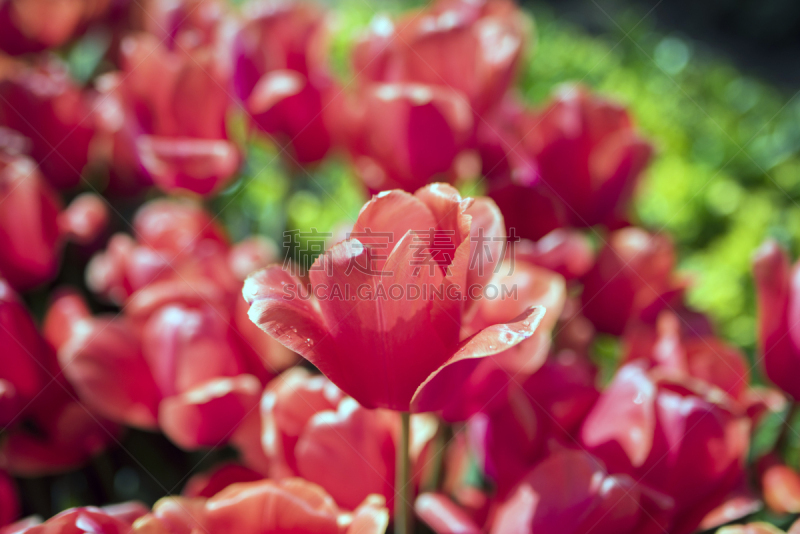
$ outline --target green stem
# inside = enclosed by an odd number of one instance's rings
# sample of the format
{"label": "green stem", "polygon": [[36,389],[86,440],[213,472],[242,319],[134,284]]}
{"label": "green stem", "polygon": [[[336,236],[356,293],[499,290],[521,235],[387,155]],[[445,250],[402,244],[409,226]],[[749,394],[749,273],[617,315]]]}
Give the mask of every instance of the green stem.
{"label": "green stem", "polygon": [[394,507],[394,530],[395,534],[411,534],[411,529],[410,502],[412,498],[411,493],[410,466],[409,444],[410,440],[410,414],[407,412],[401,412],[401,431],[400,442],[397,447]]}
{"label": "green stem", "polygon": [[432,468],[431,473],[423,488],[423,491],[430,492],[437,491],[441,482],[444,466],[444,457],[446,448],[450,438],[449,426],[445,422],[440,420],[438,426],[436,433],[433,440],[434,448],[434,455],[432,459]]}

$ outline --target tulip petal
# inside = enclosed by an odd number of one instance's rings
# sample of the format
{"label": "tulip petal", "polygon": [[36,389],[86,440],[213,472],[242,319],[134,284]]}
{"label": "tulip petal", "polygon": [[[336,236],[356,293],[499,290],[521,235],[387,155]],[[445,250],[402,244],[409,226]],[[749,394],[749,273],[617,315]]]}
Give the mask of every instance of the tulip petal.
{"label": "tulip petal", "polygon": [[[394,464],[395,448],[390,421],[385,412],[364,409],[354,399],[345,399],[340,404],[337,411],[325,411],[317,413],[308,423],[295,448],[298,474],[307,480],[318,484],[327,490],[341,507],[354,510],[367,494],[382,494],[390,503],[394,493]],[[352,473],[359,473],[358,477],[346,484],[342,483]]]}
{"label": "tulip petal", "polygon": [[164,399],[159,406],[159,423],[164,433],[175,443],[185,449],[190,450],[202,447],[217,447],[228,441],[238,427],[257,406],[262,386],[257,379],[251,375],[241,375],[236,377],[212,379],[182,394]]}
{"label": "tulip petal", "polygon": [[141,352],[140,340],[129,323],[124,320],[99,319],[85,319],[77,324],[70,339],[58,352],[58,359],[63,371],[83,401],[95,412],[112,420],[147,429],[156,427],[156,415],[160,394]]}
{"label": "tulip petal", "polygon": [[422,412],[439,410],[446,405],[455,389],[461,385],[480,363],[482,359],[502,352],[531,337],[537,329],[545,313],[545,309],[540,306],[530,308],[508,323],[494,325],[486,328],[460,343],[459,347],[451,357],[440,367],[432,373],[428,377],[417,389],[412,399],[411,407],[413,412]]}
{"label": "tulip petal", "polygon": [[436,228],[436,221],[424,204],[415,196],[400,190],[393,190],[380,193],[376,195],[362,207],[357,220],[349,237],[357,239],[363,244],[372,247],[375,251],[374,259],[375,263],[375,270],[380,271],[388,257],[403,237],[409,232],[425,232]]}
{"label": "tulip petal", "polygon": [[353,520],[347,529],[346,534],[384,534],[389,524],[389,513],[384,498],[377,495],[370,495],[364,501],[355,511],[353,516]]}
{"label": "tulip petal", "polygon": [[312,532],[322,534],[338,534],[338,510],[332,498],[316,485],[301,479],[286,479],[279,482],[269,480],[247,483],[233,484],[207,501],[205,510],[208,532],[215,533],[285,532]]}
{"label": "tulip petal", "polygon": [[424,522],[437,534],[481,534],[482,530],[465,512],[445,495],[434,493],[423,493],[415,501],[414,508],[417,515]]}
{"label": "tulip petal", "polygon": [[339,348],[335,364],[334,374],[321,369],[340,388],[368,408],[380,407],[405,411],[417,386],[451,354],[458,342],[460,314],[452,306],[460,306],[460,297],[444,293],[434,298],[433,292],[444,290],[442,272],[425,249],[420,247],[410,230],[396,246],[380,273],[373,272],[372,250],[354,239],[338,244],[318,259],[308,274],[313,286],[323,290],[318,296],[325,323]]}
{"label": "tulip petal", "polygon": [[618,443],[634,467],[641,467],[649,455],[653,445],[653,436],[656,423],[655,406],[657,387],[640,366],[632,364],[621,369],[587,418],[581,431],[583,443],[590,447],[599,447],[614,442]]}
{"label": "tulip petal", "polygon": [[337,375],[338,371],[332,358],[336,356],[334,350],[330,346],[332,342],[322,317],[319,312],[308,299],[303,297],[304,285],[278,265],[273,265],[250,275],[246,280],[242,291],[245,299],[251,305],[248,313],[251,321],[288,348],[298,353],[315,365],[327,376]]}

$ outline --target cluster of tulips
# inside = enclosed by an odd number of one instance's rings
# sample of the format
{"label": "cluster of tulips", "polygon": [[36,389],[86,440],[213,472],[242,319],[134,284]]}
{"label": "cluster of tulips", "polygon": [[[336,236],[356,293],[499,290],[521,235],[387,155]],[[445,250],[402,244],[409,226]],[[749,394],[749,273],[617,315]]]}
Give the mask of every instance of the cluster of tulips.
{"label": "cluster of tulips", "polygon": [[[654,152],[623,107],[578,86],[564,86],[543,106],[534,109],[514,92],[515,71],[531,46],[531,24],[511,0],[441,0],[401,16],[377,15],[351,47],[352,81],[333,74],[329,52],[337,15],[310,1],[254,0],[238,8],[215,0],[57,0],[10,0],[0,6],[0,370],[0,533],[184,534],[409,533],[422,525],[439,534],[685,534],[719,527],[723,534],[776,533],[777,527],[747,518],[766,509],[786,527],[800,510],[800,475],[789,461],[792,427],[785,422],[777,438],[754,458],[750,445],[757,428],[772,416],[786,417],[800,397],[800,289],[786,251],[769,241],[753,256],[760,320],[757,366],[714,333],[710,319],[684,303],[690,279],[675,271],[676,253],[668,236],[636,227],[629,214],[631,196]],[[240,177],[252,138],[268,139],[299,174],[330,157],[346,158],[370,200],[309,268],[284,259],[276,243],[257,234],[235,243],[204,203]],[[162,433],[184,451],[231,446],[239,457],[191,478],[181,495],[165,496],[152,507],[133,501],[69,509],[51,518],[22,517],[15,479],[69,471],[116,444],[127,427]],[[98,25],[110,35],[103,72],[80,84],[56,53]],[[81,287],[56,285],[66,244],[88,262]],[[592,350],[598,337],[617,339],[621,351],[609,378],[601,375]],[[119,201],[143,199],[129,225],[111,235]],[[35,319],[24,296],[47,288],[46,312]],[[230,134],[230,115],[245,117],[245,140]],[[477,178],[483,195],[462,196],[456,188]],[[769,380],[750,379],[758,366]]]}

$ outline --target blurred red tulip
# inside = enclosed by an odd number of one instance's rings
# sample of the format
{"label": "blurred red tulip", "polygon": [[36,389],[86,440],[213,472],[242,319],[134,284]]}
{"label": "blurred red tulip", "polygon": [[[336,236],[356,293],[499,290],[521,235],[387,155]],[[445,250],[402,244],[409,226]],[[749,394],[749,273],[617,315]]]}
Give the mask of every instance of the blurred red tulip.
{"label": "blurred red tulip", "polygon": [[774,241],[767,241],[756,253],[753,269],[757,295],[759,319],[759,346],[763,368],[771,381],[795,399],[800,399],[800,383],[795,379],[800,368],[800,301],[797,297],[798,264],[791,268],[788,254]]}
{"label": "blurred red tulip", "polygon": [[238,149],[227,138],[225,122],[231,99],[228,92],[229,70],[221,59],[217,43],[191,43],[191,31],[177,36],[187,41],[173,50],[150,34],[137,34],[126,37],[121,44],[122,70],[118,73],[111,73],[100,79],[97,85],[102,95],[96,107],[100,127],[112,176],[122,182],[122,189],[146,184],[148,178],[141,176],[143,170],[155,184],[167,191],[188,190],[205,196],[221,190],[238,169],[240,160]]}
{"label": "blurred red tulip", "polygon": [[615,534],[647,532],[647,524],[656,521],[671,504],[669,498],[640,486],[627,474],[609,474],[600,462],[584,451],[561,449],[553,452],[529,472],[498,510],[492,524],[491,532],[499,534],[558,534],[592,532]]}
{"label": "blurred red tulip", "polygon": [[4,428],[4,439],[0,449],[0,467],[16,474],[33,476],[62,471],[84,462],[104,448],[107,443],[114,438],[115,428],[93,415],[77,401],[72,389],[60,373],[53,349],[40,334],[24,306],[7,283],[0,278],[0,343],[4,348],[0,361],[0,422]]}
{"label": "blurred red tulip", "polygon": [[254,0],[244,7],[244,21],[235,38],[233,46],[233,61],[235,68],[233,84],[237,95],[241,99],[255,126],[276,137],[278,142],[287,146],[289,157],[301,164],[316,162],[323,158],[331,146],[331,134],[326,123],[327,108],[335,90],[332,78],[327,71],[325,46],[326,34],[325,15],[318,6],[309,2],[288,2],[278,3]]}
{"label": "blurred red tulip", "polygon": [[131,534],[134,521],[146,511],[139,503],[124,503],[122,504],[99,508],[93,506],[68,509],[42,523],[39,519],[34,517],[22,520],[0,531],[0,534],[43,534],[47,533],[70,534],[78,534],[88,532],[95,534]]}
{"label": "blurred red tulip", "polygon": [[30,140],[30,155],[38,164],[46,180],[54,187],[61,189],[74,187],[79,184],[82,172],[89,159],[89,146],[94,134],[94,126],[87,98],[71,78],[65,65],[53,57],[49,57],[33,67],[21,66],[15,69],[4,79],[0,78],[0,123],[19,132]]}
{"label": "blurred red tulip", "polygon": [[440,383],[436,378],[451,366],[458,366],[457,375],[467,377],[482,358],[503,352],[534,335],[545,310],[532,306],[516,317],[511,315],[462,340],[461,329],[467,324],[464,313],[476,306],[487,277],[500,258],[487,256],[482,245],[493,242],[501,217],[493,204],[484,199],[462,199],[456,190],[444,184],[431,184],[412,195],[401,191],[384,192],[376,196],[363,207],[349,239],[336,245],[320,257],[309,272],[313,301],[305,296],[305,285],[277,265],[249,276],[242,293],[251,304],[250,318],[264,330],[314,364],[346,393],[368,408],[386,408],[403,411],[429,411],[441,408],[449,401],[446,385],[454,382],[447,373]]}
{"label": "blurred red tulip", "polygon": [[[669,532],[678,534],[694,532],[709,513],[722,504],[743,480],[745,459],[749,440],[750,421],[729,397],[717,390],[706,395],[692,390],[689,382],[682,383],[659,374],[657,370],[647,372],[640,363],[632,363],[622,367],[586,418],[580,433],[582,444],[605,463],[611,472],[626,473],[639,483],[659,490],[674,500],[674,507],[668,515]],[[737,509],[732,509],[721,521],[726,522],[751,513],[752,501],[740,500]],[[719,525],[702,523],[704,529]]]}
{"label": "blurred red tulip", "polygon": [[414,12],[395,22],[383,16],[374,19],[367,33],[353,49],[353,65],[362,80],[374,82],[413,82],[436,86],[444,86],[462,93],[475,113],[482,114],[498,102],[511,84],[526,36],[526,25],[524,17],[513,2],[505,0],[439,0],[432,7],[421,12]]}
{"label": "blurred red tulip", "polygon": [[[135,240],[122,233],[111,239],[108,249],[93,258],[86,273],[89,287],[124,306],[124,315],[114,318],[90,317],[85,306],[73,295],[62,295],[53,303],[47,322],[49,335],[58,342],[59,360],[65,373],[89,407],[115,421],[140,428],[160,428],[173,442],[186,449],[233,443],[238,447],[247,446],[247,438],[238,434],[240,430],[258,440],[250,419],[257,420],[257,405],[264,384],[279,370],[295,361],[280,348],[271,356],[276,343],[270,343],[266,334],[252,331],[251,323],[245,335],[236,324],[243,275],[273,260],[274,244],[264,240],[250,240],[232,248],[223,232],[210,215],[194,203],[160,199],[144,205],[134,217]],[[260,458],[249,458],[259,469],[263,468]],[[241,452],[245,455],[264,455],[258,450]]]}
{"label": "blurred red tulip", "polygon": [[482,530],[463,510],[445,495],[432,493],[426,493],[419,496],[414,503],[414,509],[418,517],[424,522],[437,534],[482,534]]}
{"label": "blurred red tulip", "polygon": [[372,494],[352,513],[346,513],[339,509],[331,497],[319,486],[301,479],[293,478],[280,481],[266,480],[233,484],[209,499],[194,498],[167,497],[156,503],[151,514],[138,520],[134,526],[134,532],[142,534],[179,534],[199,531],[211,534],[224,534],[232,532],[243,534],[257,534],[265,532],[288,532],[300,534],[379,534],[384,532],[388,524],[388,513],[382,498]]}
{"label": "blurred red tulip", "polygon": [[621,335],[626,325],[634,318],[654,321],[660,311],[679,301],[685,284],[678,279],[673,271],[675,267],[675,253],[670,239],[662,234],[652,235],[639,228],[629,227],[613,232],[608,238],[608,242],[598,255],[595,265],[583,278],[584,289],[581,295],[583,315],[592,322],[597,330],[615,335]]}
{"label": "blurred red tulip", "polygon": [[660,313],[655,326],[642,323],[635,323],[628,328],[623,339],[627,348],[622,361],[645,361],[679,380],[694,378],[702,381],[710,386],[719,388],[733,399],[748,402],[749,378],[749,368],[743,353],[714,336],[711,331],[708,319],[700,315],[681,310],[681,314],[666,310]]}
{"label": "blurred red tulip", "polygon": [[101,236],[109,221],[109,213],[106,201],[98,195],[91,193],[83,193],[74,198],[64,211],[59,215],[58,222],[61,233],[77,244],[86,245],[93,243]]}
{"label": "blurred red tulip", "polygon": [[759,462],[759,466],[761,473],[761,483],[765,504],[773,511],[780,514],[793,514],[800,513],[800,474],[788,466],[783,464],[773,455],[769,455]]}
{"label": "blurred red tulip", "polygon": [[376,193],[385,190],[397,188],[411,192],[433,181],[455,181],[457,176],[458,158],[468,147],[473,127],[472,113],[464,96],[450,88],[402,82],[390,84],[373,84],[363,90],[353,108],[352,116],[347,117],[344,136],[359,175],[369,190]]}
{"label": "blurred red tulip", "polygon": [[[367,410],[345,395],[326,378],[320,375],[312,376],[302,368],[294,368],[275,378],[265,390],[261,405],[264,449],[270,462],[270,473],[273,478],[300,476],[323,487],[343,509],[354,509],[370,494],[382,495],[391,510],[394,498],[396,441],[400,432],[398,415],[385,410]],[[433,437],[436,431],[436,422],[429,416],[419,415],[412,418],[411,454],[413,462],[417,462],[424,447]],[[349,477],[350,473],[360,473],[356,480]],[[417,477],[421,474],[414,468],[413,476]]]}
{"label": "blurred red tulip", "polygon": [[595,255],[588,237],[579,231],[559,228],[549,233],[536,242],[524,240],[514,245],[510,250],[510,254],[514,254],[515,258],[525,260],[555,272],[565,277],[568,281],[583,277],[593,266],[595,259]]}
{"label": "blurred red tulip", "polygon": [[563,278],[556,273],[534,266],[523,260],[506,259],[498,267],[498,271],[489,281],[489,285],[498,288],[515,288],[514,292],[494,298],[483,298],[472,312],[469,322],[462,327],[462,334],[469,335],[523,313],[531,306],[543,306],[547,311],[535,333],[530,338],[503,352],[480,360],[471,373],[466,374],[456,366],[439,374],[436,386],[447,392],[448,399],[440,414],[446,421],[463,421],[480,411],[490,411],[493,406],[506,402],[505,390],[516,383],[522,383],[545,362],[550,347],[551,333],[560,315],[566,299],[566,288]]}
{"label": "blurred red tulip", "polygon": [[195,475],[188,480],[182,492],[182,496],[190,498],[199,497],[210,498],[232,484],[243,482],[252,482],[260,480],[264,478],[263,474],[237,463],[225,463],[215,466],[211,472]]}
{"label": "blurred red tulip", "polygon": [[43,179],[35,163],[25,156],[16,156],[0,151],[0,274],[19,290],[29,289],[53,278],[56,274],[60,258],[61,237],[58,222],[60,200],[57,195]]}
{"label": "blurred red tulip", "polygon": [[535,373],[517,383],[515,377],[504,376],[505,380],[513,382],[502,402],[483,410],[468,422],[468,436],[475,459],[482,467],[485,474],[494,482],[496,494],[503,499],[510,490],[536,461],[545,453],[545,444],[553,438],[567,442],[572,441],[579,426],[597,398],[598,393],[594,385],[595,371],[590,364],[571,352],[567,351],[549,360]]}
{"label": "blurred red tulip", "polygon": [[3,3],[0,7],[0,50],[13,55],[35,52],[62,45],[84,28],[87,22],[104,14],[112,3],[108,0],[59,0],[55,1],[41,0],[16,0]]}
{"label": "blurred red tulip", "polygon": [[[514,228],[521,237],[535,240],[561,226],[585,227],[600,224],[615,227],[627,219],[625,209],[640,175],[651,157],[652,149],[636,132],[626,110],[620,106],[592,95],[582,88],[567,87],[557,94],[555,101],[545,109],[520,121],[517,142],[506,144],[508,152],[530,154],[537,163],[538,179],[532,181],[529,173],[494,177],[488,192],[503,210],[508,228]],[[533,212],[537,213],[536,217],[529,216]]]}

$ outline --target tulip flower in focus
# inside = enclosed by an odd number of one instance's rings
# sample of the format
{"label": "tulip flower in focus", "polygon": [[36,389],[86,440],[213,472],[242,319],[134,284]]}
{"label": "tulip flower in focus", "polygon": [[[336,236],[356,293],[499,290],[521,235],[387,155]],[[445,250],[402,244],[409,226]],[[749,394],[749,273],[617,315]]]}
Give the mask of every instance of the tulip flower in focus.
{"label": "tulip flower in focus", "polygon": [[383,499],[376,495],[369,496],[351,513],[340,510],[333,499],[319,486],[298,478],[291,478],[278,481],[267,480],[233,484],[210,498],[167,497],[157,502],[151,513],[138,519],[133,526],[133,533],[148,534],[152,533],[165,534],[200,531],[210,534],[225,534],[234,532],[242,534],[258,534],[268,532],[289,532],[303,534],[378,534],[385,532],[389,518]]}
{"label": "tulip flower in focus", "polygon": [[[251,305],[250,316],[262,329],[316,365],[331,381],[365,407],[421,412],[439,409],[447,403],[451,385],[458,385],[483,359],[511,348],[534,335],[545,310],[534,306],[464,337],[467,313],[481,309],[479,297],[501,256],[486,254],[485,245],[502,242],[502,217],[488,199],[462,199],[456,190],[444,184],[433,184],[411,194],[396,190],[378,194],[363,207],[349,239],[335,245],[319,258],[308,272],[314,300],[303,297],[305,285],[278,265],[253,274],[245,283],[243,294]],[[346,290],[355,299],[344,298]],[[410,292],[421,291],[416,299]],[[388,285],[396,286],[391,295]]]}
{"label": "tulip flower in focus", "polygon": [[150,180],[165,191],[188,190],[201,195],[209,195],[222,189],[238,170],[240,159],[238,149],[227,137],[225,119],[231,102],[227,88],[230,76],[229,69],[221,58],[220,43],[192,43],[193,32],[187,30],[175,37],[181,45],[172,49],[151,34],[135,34],[127,37],[121,42],[122,70],[106,74],[97,81],[100,99],[96,106],[100,132],[113,181],[118,181],[123,189],[140,187]]}
{"label": "tulip flower in focus", "polygon": [[234,40],[233,49],[234,78],[233,86],[255,126],[272,136],[287,148],[290,159],[300,164],[316,162],[323,158],[331,146],[331,135],[326,119],[335,89],[331,75],[327,72],[326,33],[326,17],[319,7],[310,2],[264,2],[256,0],[244,6],[244,20]]}
{"label": "tulip flower in focus", "polygon": [[46,180],[57,189],[73,188],[80,183],[82,173],[89,160],[89,145],[95,133],[91,110],[86,96],[71,78],[66,65],[53,57],[47,57],[33,66],[17,65],[4,79],[0,77],[0,123],[27,137],[30,143],[30,155],[38,164]]}
{"label": "tulip flower in focus", "polygon": [[85,462],[102,450],[116,436],[114,426],[93,415],[78,402],[71,386],[60,373],[53,348],[40,333],[22,302],[5,280],[0,279],[0,344],[4,348],[0,357],[0,423],[3,427],[3,440],[0,446],[0,468],[21,476],[39,476],[63,471]]}
{"label": "tulip flower in focus", "polygon": [[636,131],[626,110],[621,106],[594,96],[582,88],[565,87],[547,108],[518,120],[516,141],[505,149],[514,155],[529,154],[536,163],[538,176],[535,180],[527,173],[492,176],[489,193],[504,213],[508,227],[514,228],[521,237],[536,240],[560,226],[585,227],[601,224],[614,228],[627,220],[626,207],[636,184],[651,157],[652,149]]}
{"label": "tulip flower in focus", "polygon": [[[343,509],[354,510],[370,494],[382,495],[391,510],[395,492],[395,468],[396,446],[400,431],[398,414],[382,410],[367,410],[345,395],[326,378],[320,375],[312,376],[300,367],[281,374],[268,385],[261,402],[263,446],[269,462],[271,477],[277,479],[294,476],[300,476],[323,487]],[[415,415],[411,421],[412,464],[425,466],[423,450],[436,432],[437,424],[431,415]],[[360,473],[357,478],[350,479],[351,473]],[[415,476],[422,475],[414,468]]]}
{"label": "tulip flower in focus", "polygon": [[800,398],[800,383],[796,378],[800,369],[800,335],[797,293],[794,281],[797,277],[797,266],[791,267],[787,253],[774,241],[768,241],[756,252],[753,269],[757,296],[759,319],[759,337],[760,361],[767,376],[772,382],[795,399]]}
{"label": "tulip flower in focus", "polygon": [[52,306],[48,322],[59,326],[59,360],[64,372],[88,407],[112,420],[139,428],[161,428],[176,444],[188,449],[220,445],[231,440],[237,444],[243,432],[252,433],[255,442],[259,431],[249,421],[258,421],[257,405],[264,385],[274,372],[293,361],[283,347],[271,341],[237,312],[243,276],[271,261],[275,246],[256,238],[233,247],[208,214],[192,203],[161,200],[145,205],[135,217],[133,226],[138,241],[123,233],[112,237],[107,250],[98,254],[89,265],[87,275],[90,288],[124,307],[124,313],[117,316],[91,316],[78,296],[66,294]]}
{"label": "tulip flower in focus", "polygon": [[[742,409],[726,395],[702,388],[689,381],[677,381],[657,368],[647,371],[639,362],[622,366],[586,418],[580,431],[580,439],[583,446],[605,464],[609,472],[629,475],[637,483],[665,494],[672,501],[670,507],[648,520],[661,524],[671,533],[692,533],[701,526],[706,529],[751,513],[754,507],[755,499],[735,499],[745,479],[744,463],[749,441],[750,421]],[[719,523],[713,512],[727,504],[730,498],[732,503]]]}

